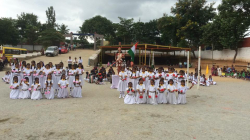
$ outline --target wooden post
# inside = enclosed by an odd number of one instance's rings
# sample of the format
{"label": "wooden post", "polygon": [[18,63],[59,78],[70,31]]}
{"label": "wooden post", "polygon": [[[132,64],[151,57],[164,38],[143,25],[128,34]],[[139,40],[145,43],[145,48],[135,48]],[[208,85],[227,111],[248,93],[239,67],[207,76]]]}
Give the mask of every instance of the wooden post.
{"label": "wooden post", "polygon": [[141,63],[141,48],[139,48],[139,66]]}
{"label": "wooden post", "polygon": [[146,54],[147,44],[145,44],[145,58],[144,65],[146,65]]}
{"label": "wooden post", "polygon": [[189,51],[187,51],[187,88],[189,84]]}
{"label": "wooden post", "polygon": [[198,82],[197,89],[199,89],[200,83],[200,70],[201,56],[201,47],[199,47],[199,51],[198,64],[198,80],[197,78]]}

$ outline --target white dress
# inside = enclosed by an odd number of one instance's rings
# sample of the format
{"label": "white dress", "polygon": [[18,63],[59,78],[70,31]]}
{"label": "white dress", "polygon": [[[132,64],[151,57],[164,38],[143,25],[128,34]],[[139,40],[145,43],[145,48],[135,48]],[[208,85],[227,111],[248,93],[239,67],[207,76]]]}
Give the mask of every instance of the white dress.
{"label": "white dress", "polygon": [[214,85],[218,84],[214,81],[212,80],[214,79],[210,78],[212,79],[208,78],[208,82],[213,85]]}
{"label": "white dress", "polygon": [[[44,80],[43,82],[44,84],[47,79],[47,75],[50,73],[52,73],[52,70],[50,69],[46,69],[46,68],[42,71],[46,74],[45,75],[43,79]],[[52,76],[52,78],[53,78],[53,77]]]}
{"label": "white dress", "polygon": [[202,77],[200,77],[200,85],[206,86],[210,86],[210,82],[209,84],[208,80],[204,81],[206,80]]}
{"label": "white dress", "polygon": [[69,86],[70,88],[74,88],[74,83],[73,82],[75,79],[76,70],[74,69],[75,70],[70,69],[69,72]]}
{"label": "white dress", "polygon": [[147,82],[145,86],[148,87],[151,85],[150,82],[151,78],[152,80],[154,76],[154,73],[152,72],[148,72],[147,75],[148,79],[147,77]]}
{"label": "white dress", "polygon": [[[62,72],[60,69],[57,69],[53,71],[54,75],[53,79],[53,83],[57,83],[61,80]],[[59,89],[59,88],[58,84],[53,84],[53,89]]]}
{"label": "white dress", "polygon": [[147,103],[149,104],[156,105],[157,103],[157,98],[155,97],[156,95],[155,94],[156,90],[157,90],[155,85],[150,85],[148,88],[148,94],[149,92],[148,97]]}
{"label": "white dress", "polygon": [[[141,84],[138,84],[136,89],[137,93],[136,98],[136,103],[139,104],[145,104],[147,100],[145,99],[147,99],[146,96],[146,89],[144,84],[140,85]],[[138,91],[139,89],[139,93]],[[143,91],[144,89],[144,93]],[[141,97],[142,95],[142,99]]]}
{"label": "white dress", "polygon": [[171,104],[177,104],[176,96],[175,91],[176,91],[176,87],[174,85],[170,85],[170,83],[167,88],[167,90],[169,90],[171,91],[168,91],[167,100],[168,103]]}
{"label": "white dress", "polygon": [[181,81],[184,80],[185,80],[185,84],[186,82],[186,76],[184,75],[178,75],[176,80],[177,82],[177,89],[180,85],[181,87]]}
{"label": "white dress", "polygon": [[161,103],[166,104],[167,103],[166,88],[167,87],[163,84],[164,85],[159,85],[158,89],[157,87],[157,94],[158,92],[157,96],[158,94],[157,100],[158,104],[163,104]]}
{"label": "white dress", "polygon": [[19,83],[15,83],[11,84],[11,87],[16,88],[18,89],[12,89],[10,93],[10,98],[13,99],[18,99],[20,90],[19,91],[20,86]]}
{"label": "white dress", "polygon": [[193,76],[193,80],[192,82],[195,86],[198,82],[197,75],[196,78],[194,74]]}
{"label": "white dress", "polygon": [[131,91],[135,89],[131,88],[126,88],[127,93],[124,99],[124,104],[135,104],[136,103],[135,100],[135,94]]}
{"label": "white dress", "polygon": [[[140,74],[140,78],[138,79],[142,78],[144,80],[143,84],[146,85],[147,81],[146,77],[147,79],[147,73],[145,72],[141,72]],[[139,81],[138,80],[138,82],[139,82]]]}
{"label": "white dress", "polygon": [[126,91],[127,85],[127,80],[125,80],[127,76],[128,75],[124,72],[120,72],[119,74],[119,78],[118,89],[117,90],[121,92],[122,92]]}
{"label": "white dress", "polygon": [[156,78],[157,78],[159,79],[155,79],[155,86],[158,87],[159,85],[159,83],[160,79],[158,78],[160,78],[158,73],[157,72],[154,76]]}
{"label": "white dress", "polygon": [[60,86],[59,92],[57,96],[59,97],[57,98],[65,98],[69,96],[66,86],[69,85],[69,84],[67,80],[60,80],[58,83]]}
{"label": "white dress", "polygon": [[27,69],[27,67],[24,71],[23,77],[26,78],[26,76],[29,80],[29,82],[30,88],[33,82],[32,75],[33,70],[31,69]]}
{"label": "white dress", "polygon": [[42,88],[38,87],[38,84],[33,85],[35,84],[33,84],[32,87],[33,87],[33,91],[31,97],[32,100],[39,100],[43,98],[40,90]]}
{"label": "white dress", "polygon": [[180,104],[186,104],[186,91],[190,88],[188,88],[185,86],[180,86],[178,89],[178,98],[177,103]]}
{"label": "white dress", "polygon": [[13,83],[13,79],[15,75],[16,76],[18,77],[18,83],[21,83],[21,69],[15,68],[13,70],[12,68],[11,80],[10,78],[10,83]]}
{"label": "white dress", "polygon": [[130,76],[130,82],[131,80],[133,87],[132,85],[133,89],[136,89],[138,82],[137,81],[137,77],[139,77],[139,75],[138,75],[134,72],[132,72]]}
{"label": "white dress", "polygon": [[222,75],[221,68],[217,68],[218,76],[221,76]]}
{"label": "white dress", "polygon": [[19,99],[27,99],[31,97],[29,89],[30,86],[24,82],[22,82],[22,86],[21,90],[19,94]]}
{"label": "white dress", "polygon": [[83,78],[84,69],[78,68],[77,67],[76,72],[78,72],[79,78],[80,81],[81,79],[81,84],[82,86],[84,81]]}
{"label": "white dress", "polygon": [[[45,93],[46,94],[44,94],[47,99],[54,99],[55,94],[54,91],[53,85],[55,85],[52,83],[55,83],[51,80],[46,80],[44,84],[46,88],[46,84],[47,86]],[[50,87],[51,85],[51,89]]]}
{"label": "white dress", "polygon": [[35,78],[39,78],[39,83],[41,84],[40,87],[41,88],[45,88],[45,83],[44,85],[45,78],[44,80],[45,76],[43,74],[43,69],[42,68],[40,69],[37,68],[35,71],[36,71],[36,75]]}
{"label": "white dress", "polygon": [[10,81],[10,75],[6,75],[2,78],[3,82],[9,83]]}
{"label": "white dress", "polygon": [[82,98],[82,91],[81,84],[78,83],[82,81],[80,79],[79,81],[77,80],[72,82],[74,83],[74,88],[71,95],[73,96],[71,97],[78,98]]}

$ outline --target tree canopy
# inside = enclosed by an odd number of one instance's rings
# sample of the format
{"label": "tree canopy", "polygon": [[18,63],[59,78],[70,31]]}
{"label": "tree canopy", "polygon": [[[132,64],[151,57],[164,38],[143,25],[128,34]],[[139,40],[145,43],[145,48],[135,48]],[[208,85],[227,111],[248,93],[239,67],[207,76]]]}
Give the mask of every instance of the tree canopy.
{"label": "tree canopy", "polygon": [[0,45],[9,44],[17,45],[19,41],[19,35],[18,31],[16,27],[16,20],[14,20],[10,18],[0,18]]}

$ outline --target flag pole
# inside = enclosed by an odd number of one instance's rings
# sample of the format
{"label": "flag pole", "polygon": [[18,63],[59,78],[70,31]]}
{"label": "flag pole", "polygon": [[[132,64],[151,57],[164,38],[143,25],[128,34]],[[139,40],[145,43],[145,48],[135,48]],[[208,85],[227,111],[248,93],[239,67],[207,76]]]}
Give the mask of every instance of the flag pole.
{"label": "flag pole", "polygon": [[200,68],[201,54],[201,47],[199,45],[199,51],[198,64],[198,80],[197,78],[198,82],[197,89],[199,89],[200,83]]}

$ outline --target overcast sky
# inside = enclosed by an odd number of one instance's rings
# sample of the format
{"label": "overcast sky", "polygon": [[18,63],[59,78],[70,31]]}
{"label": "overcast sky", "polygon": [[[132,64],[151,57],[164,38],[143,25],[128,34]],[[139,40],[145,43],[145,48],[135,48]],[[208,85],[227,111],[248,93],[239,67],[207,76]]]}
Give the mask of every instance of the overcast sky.
{"label": "overcast sky", "polygon": [[[140,21],[146,22],[152,19],[156,19],[162,17],[163,13],[170,14],[170,9],[175,4],[177,0],[0,0],[0,17],[10,17],[15,18],[23,12],[28,13],[33,13],[38,16],[39,21],[45,23],[47,18],[45,12],[49,6],[53,6],[55,10],[56,14],[56,23],[61,24],[63,23],[67,25],[71,32],[75,32],[79,30],[79,25],[80,27],[85,20],[97,15],[105,16],[106,17],[113,22],[119,22],[118,16],[125,18],[134,18],[135,21],[142,20]],[[208,2],[215,2],[215,6],[218,6],[221,2],[221,0],[208,0]]]}

